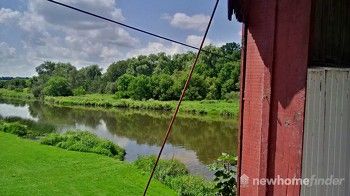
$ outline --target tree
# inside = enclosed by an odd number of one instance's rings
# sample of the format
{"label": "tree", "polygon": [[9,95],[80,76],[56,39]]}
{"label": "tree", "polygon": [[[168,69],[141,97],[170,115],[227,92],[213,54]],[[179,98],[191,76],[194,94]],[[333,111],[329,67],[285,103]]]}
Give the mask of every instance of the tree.
{"label": "tree", "polygon": [[152,91],[150,83],[150,78],[146,76],[142,75],[140,76],[138,76],[131,80],[129,85],[128,90],[129,93],[131,98],[137,100],[149,99],[152,98]]}
{"label": "tree", "polygon": [[129,74],[124,74],[123,76],[119,77],[117,81],[116,82],[116,91],[117,97],[124,98],[129,98],[129,94],[128,90],[130,82],[134,79],[134,76],[133,76]]}
{"label": "tree", "polygon": [[233,61],[238,61],[240,58],[241,51],[240,53],[241,48],[239,44],[232,42],[233,43],[228,43],[220,47],[221,53],[230,58],[233,58]]}
{"label": "tree", "polygon": [[208,85],[206,81],[205,82],[204,77],[197,74],[194,74],[190,83],[188,90],[187,90],[185,98],[189,100],[202,100],[206,98],[208,91]]}
{"label": "tree", "polygon": [[[75,94],[88,93],[114,93],[121,98],[147,99],[152,98],[158,100],[173,100],[178,99],[187,78],[188,71],[195,57],[195,53],[190,51],[182,54],[168,55],[164,53],[145,55],[141,55],[112,63],[107,69],[106,73],[102,74],[102,69],[97,65],[91,65],[77,70],[74,66],[69,63],[51,62],[48,61],[43,63],[36,68],[38,75],[25,81],[9,81],[1,82],[0,87],[16,89],[20,89],[29,87],[35,95],[41,96],[44,88],[48,94],[56,94],[52,92],[49,93],[52,83],[51,79],[57,77],[65,78],[69,83],[65,85],[68,90],[66,94],[70,94],[69,89],[75,89]],[[212,45],[206,46],[204,49],[212,53],[206,53],[202,55],[196,68],[194,76],[185,98],[190,100],[213,99],[223,99],[228,97],[235,91],[239,90],[239,82],[240,66],[239,61],[241,48],[239,44],[233,43],[228,43],[220,47]]]}
{"label": "tree", "polygon": [[166,74],[162,74],[160,75],[156,75],[152,76],[151,81],[151,87],[153,90],[153,98],[158,100],[158,99],[163,101],[168,100],[172,100],[174,97],[174,93],[172,87],[174,84],[174,82],[171,76]]}
{"label": "tree", "polygon": [[49,79],[49,80],[45,85],[44,90],[44,94],[50,96],[69,96],[73,95],[71,88],[71,87],[68,80],[62,77],[60,77],[56,76]]}
{"label": "tree", "polygon": [[112,63],[107,69],[106,74],[105,74],[108,81],[111,82],[115,82],[118,78],[126,73],[128,66],[129,62],[127,61],[117,61],[119,62]]}
{"label": "tree", "polygon": [[78,70],[75,79],[75,85],[72,86],[75,87],[83,87],[85,91],[92,93],[95,93],[100,92],[105,90],[103,87],[103,89],[101,88],[105,85],[104,84],[101,78],[102,74],[101,71],[103,70],[97,65],[91,65],[86,67],[85,67]]}
{"label": "tree", "polygon": [[[206,98],[208,91],[209,87],[207,83],[204,79],[204,77],[196,73],[194,73],[191,81],[185,96],[186,101],[187,100],[201,100]],[[174,84],[172,88],[173,91],[176,99],[178,99],[183,89],[185,83],[187,79],[187,74],[188,73],[184,72],[182,73],[178,73],[174,80],[175,80]]]}
{"label": "tree", "polygon": [[50,76],[52,75],[56,65],[55,64],[55,63],[48,61],[47,61],[43,63],[42,64],[35,68],[37,73],[38,73],[39,77],[41,75],[46,75]]}

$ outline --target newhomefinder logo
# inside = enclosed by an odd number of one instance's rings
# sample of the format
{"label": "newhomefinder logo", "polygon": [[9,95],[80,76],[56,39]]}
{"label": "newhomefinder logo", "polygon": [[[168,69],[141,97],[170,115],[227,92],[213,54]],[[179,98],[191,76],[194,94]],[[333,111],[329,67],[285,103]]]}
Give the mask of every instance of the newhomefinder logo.
{"label": "newhomefinder logo", "polygon": [[330,177],[326,178],[317,178],[317,176],[312,174],[311,178],[295,178],[297,177],[289,178],[283,178],[279,175],[278,174],[276,178],[251,178],[245,174],[244,174],[240,176],[240,184],[242,188],[246,187],[250,185],[256,186],[263,185],[292,185],[313,186],[317,186],[321,185],[330,186],[340,186],[346,180],[343,178],[335,178],[332,174]]}

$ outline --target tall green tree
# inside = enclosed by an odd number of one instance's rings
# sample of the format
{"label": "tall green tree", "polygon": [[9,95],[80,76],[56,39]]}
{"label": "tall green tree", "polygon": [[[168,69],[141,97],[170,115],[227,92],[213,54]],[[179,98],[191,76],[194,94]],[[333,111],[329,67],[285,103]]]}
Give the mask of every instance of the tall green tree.
{"label": "tall green tree", "polygon": [[48,82],[45,85],[44,90],[44,94],[50,96],[69,96],[73,95],[73,93],[70,85],[68,80],[65,78],[57,76],[50,78]]}
{"label": "tall green tree", "polygon": [[128,90],[129,93],[131,98],[136,100],[140,100],[147,99],[145,100],[152,98],[152,95],[153,89],[151,89],[151,82],[150,77],[144,76],[145,75],[141,75],[136,77],[131,80],[129,85]]}

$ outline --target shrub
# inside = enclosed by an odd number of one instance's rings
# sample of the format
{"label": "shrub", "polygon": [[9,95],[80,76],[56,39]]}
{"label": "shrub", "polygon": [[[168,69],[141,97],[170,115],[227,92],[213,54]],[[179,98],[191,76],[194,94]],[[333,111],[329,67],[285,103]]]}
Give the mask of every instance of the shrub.
{"label": "shrub", "polygon": [[169,187],[177,191],[179,195],[188,196],[204,196],[215,195],[215,191],[214,186],[215,186],[212,182],[206,181],[205,180],[201,178],[196,176],[185,175],[183,176],[179,176],[172,179],[171,180],[169,184]]}
{"label": "shrub", "polygon": [[[199,177],[193,176],[188,175],[188,171],[183,163],[176,160],[160,160],[157,167],[154,177],[156,179],[163,183],[172,189],[178,192],[179,195],[188,196],[210,195],[214,195],[215,191],[214,184]],[[137,168],[148,174],[150,173],[153,168],[156,158],[156,156],[139,156],[137,160],[133,163]]]}
{"label": "shrub", "polygon": [[73,94],[74,96],[85,95],[86,93],[85,89],[81,86],[73,90]]}
{"label": "shrub", "polygon": [[34,86],[36,87],[32,87],[31,91],[32,93],[35,98],[39,98],[43,96],[43,91],[42,87],[38,86]]}
{"label": "shrub", "polygon": [[133,78],[130,82],[130,83],[128,87],[128,92],[130,93],[130,97],[133,99],[138,100],[149,99],[152,97],[152,93],[153,91],[151,88],[151,82],[149,77],[143,75]]}
{"label": "shrub", "polygon": [[69,81],[65,78],[61,77],[56,76],[58,77],[53,77],[49,79],[49,80],[45,85],[44,90],[44,94],[50,96],[69,96],[73,95],[73,93],[71,89]]}
{"label": "shrub", "polygon": [[27,132],[26,137],[33,137],[42,136],[55,131],[55,127],[52,125],[46,123],[36,122],[32,120],[19,118],[20,117],[8,117],[4,119],[5,122],[12,123],[16,123],[16,122],[27,127]]}
{"label": "shrub", "polygon": [[8,133],[14,134],[21,137],[26,136],[28,132],[27,126],[21,124],[17,122],[10,123],[1,121],[3,122],[0,122],[0,131],[2,131]]}
{"label": "shrub", "polygon": [[[169,180],[169,178],[180,176],[188,174],[188,170],[187,170],[185,165],[182,163],[176,160],[160,160],[157,167],[154,177],[162,182],[165,182]],[[134,163],[136,167],[147,173],[149,173],[152,171],[154,164],[156,160],[156,156],[151,155],[153,156],[139,156],[137,160]]]}
{"label": "shrub", "polygon": [[119,160],[123,160],[125,155],[125,150],[118,146],[107,140],[98,138],[97,136],[93,134],[88,132],[74,131],[68,131],[67,133],[61,134],[54,133],[47,136],[41,139],[41,143],[44,144],[54,146],[73,151],[88,152],[104,155],[115,158]]}
{"label": "shrub", "polygon": [[224,97],[225,100],[234,100],[239,99],[239,93],[235,92],[231,91],[233,92],[227,93],[225,94]]}
{"label": "shrub", "polygon": [[232,196],[236,195],[237,181],[237,167],[236,169],[237,161],[237,157],[235,157],[226,153],[222,153],[222,155],[217,159],[216,163],[212,164],[211,169],[216,172],[214,173],[215,177],[214,181],[215,183],[215,187],[217,190],[219,195],[226,196]]}

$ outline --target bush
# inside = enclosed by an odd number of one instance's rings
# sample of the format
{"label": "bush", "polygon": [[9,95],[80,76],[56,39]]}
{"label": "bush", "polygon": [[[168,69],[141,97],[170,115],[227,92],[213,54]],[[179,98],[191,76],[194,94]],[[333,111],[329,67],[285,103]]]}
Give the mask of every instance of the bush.
{"label": "bush", "polygon": [[239,93],[235,92],[229,92],[231,93],[227,93],[224,95],[224,99],[227,100],[235,100],[239,99]]}
{"label": "bush", "polygon": [[38,86],[34,86],[36,87],[32,87],[31,91],[32,93],[35,98],[39,98],[43,96],[43,91],[42,87]]}
{"label": "bush", "polygon": [[199,177],[193,176],[185,175],[183,176],[176,177],[171,180],[169,184],[169,187],[177,191],[179,195],[188,196],[204,196],[215,195],[215,191],[213,182],[206,181]]}
{"label": "bush", "polygon": [[216,163],[212,164],[211,169],[216,172],[214,173],[215,177],[214,181],[215,183],[215,187],[217,190],[219,195],[226,196],[232,196],[236,195],[237,189],[237,167],[236,169],[237,161],[237,157],[235,157],[226,153],[222,153],[222,155],[217,159]]}
{"label": "bush", "polygon": [[85,95],[86,93],[85,89],[81,86],[73,90],[73,94],[74,96]]}
{"label": "bush", "polygon": [[17,122],[10,123],[1,121],[3,122],[0,122],[0,131],[2,131],[8,133],[14,134],[21,137],[26,136],[28,132],[27,126],[21,124]]}
{"label": "bush", "polygon": [[31,120],[18,118],[19,117],[10,117],[6,118],[1,118],[0,123],[0,131],[17,135],[17,136],[29,138],[35,138],[39,136],[45,135],[45,134],[53,132],[55,129],[55,127],[51,125],[43,123],[39,123]]}
{"label": "bush", "polygon": [[70,84],[68,80],[62,77],[60,77],[56,76],[58,77],[53,77],[49,79],[49,80],[45,85],[44,90],[44,94],[50,96],[69,96],[73,95],[73,93],[71,89]]}
{"label": "bush", "polygon": [[[216,195],[215,194],[214,184],[199,177],[193,176],[188,175],[188,171],[185,166],[185,165],[180,162],[176,160],[160,160],[157,167],[154,177],[156,179],[163,183],[172,189],[178,192],[179,195],[186,196],[212,195]],[[137,160],[133,163],[137,168],[150,175],[151,170],[153,169],[156,158],[156,156],[139,156]]]}
{"label": "bush", "polygon": [[88,152],[104,155],[115,158],[119,160],[123,160],[125,155],[125,150],[118,146],[107,140],[98,138],[97,136],[93,134],[88,132],[74,131],[68,131],[67,133],[61,134],[54,133],[47,136],[41,139],[42,144],[54,146],[73,151]]}
{"label": "bush", "polygon": [[27,127],[27,132],[26,137],[33,137],[42,136],[55,131],[55,127],[52,125],[45,123],[36,122],[32,120],[19,118],[20,117],[8,117],[4,119],[5,122],[12,123],[17,123]]}
{"label": "bush", "polygon": [[152,93],[153,91],[151,88],[151,82],[150,77],[148,77],[143,75],[135,77],[131,80],[129,85],[128,88],[128,92],[130,93],[130,97],[133,99],[138,100],[149,99],[152,97]]}
{"label": "bush", "polygon": [[[188,169],[187,171],[186,166],[182,163],[176,160],[160,160],[157,167],[154,177],[162,182],[166,182],[170,178],[184,175],[188,174]],[[134,163],[136,167],[147,173],[149,173],[152,171],[154,164],[156,160],[156,156],[139,156],[137,160]]]}

